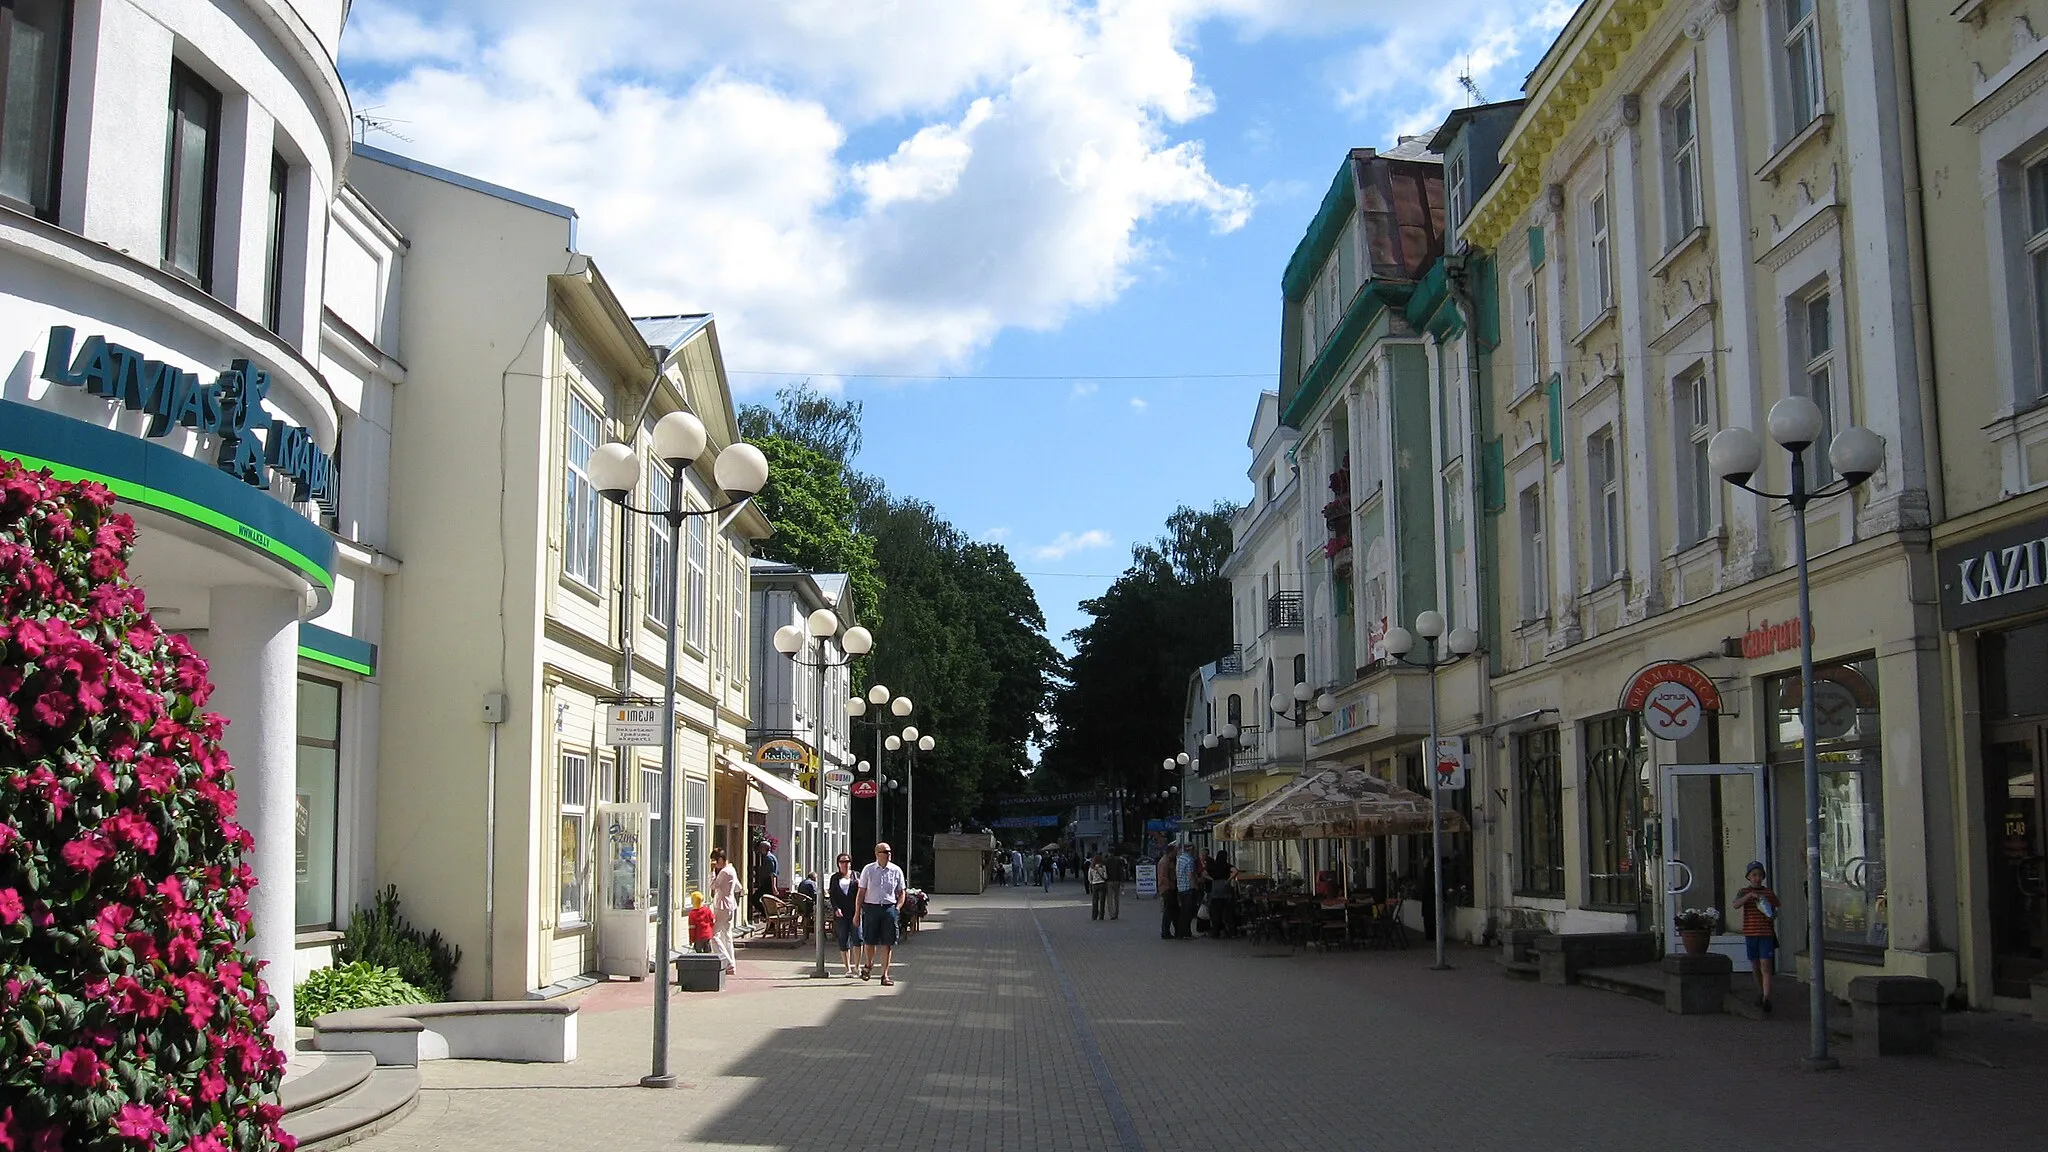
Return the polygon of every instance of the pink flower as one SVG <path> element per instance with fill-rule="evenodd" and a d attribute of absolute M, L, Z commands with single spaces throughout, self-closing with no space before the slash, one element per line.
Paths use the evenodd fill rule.
<path fill-rule="evenodd" d="M 49 690 L 38 696 L 33 707 L 33 713 L 37 721 L 50 728 L 59 728 L 68 720 L 75 702 L 73 698 L 58 690 Z"/>
<path fill-rule="evenodd" d="M 64 845 L 59 854 L 64 863 L 78 871 L 90 873 L 96 870 L 99 865 L 114 854 L 114 850 L 104 835 L 92 831 Z"/>
<path fill-rule="evenodd" d="M 159 795 L 168 793 L 176 782 L 179 769 L 175 762 L 161 757 L 146 757 L 137 763 L 137 778 L 144 791 Z"/>
<path fill-rule="evenodd" d="M 118 946 L 120 935 L 132 917 L 132 911 L 123 905 L 110 903 L 101 909 L 94 921 L 94 932 L 102 948 L 112 949 Z"/>
<path fill-rule="evenodd" d="M 101 1073 L 101 1063 L 97 1054 L 88 1048 L 73 1048 L 66 1051 L 46 1068 L 44 1079 L 46 1083 L 69 1084 L 90 1088 L 99 1080 Z"/>
<path fill-rule="evenodd" d="M 159 832 L 154 823 L 145 816 L 131 809 L 124 809 L 102 823 L 102 828 L 116 839 L 136 848 L 144 854 L 153 854 L 158 846 Z"/>
<path fill-rule="evenodd" d="M 212 1130 L 194 1137 L 185 1147 L 184 1152 L 230 1152 L 218 1135 L 224 1131 L 224 1126 L 217 1126 Z"/>
<path fill-rule="evenodd" d="M 122 1106 L 116 1114 L 114 1121 L 116 1131 L 123 1137 L 150 1143 L 156 1136 L 165 1134 L 168 1130 L 166 1124 L 154 1108 L 144 1104 L 129 1103 Z"/>
<path fill-rule="evenodd" d="M 24 904 L 18 892 L 12 888 L 0 889 L 0 926 L 10 926 L 22 917 L 24 910 Z"/>
<path fill-rule="evenodd" d="M 197 1099 L 203 1102 L 210 1103 L 220 1098 L 227 1090 L 227 1081 L 214 1068 L 210 1068 L 199 1075 Z"/>

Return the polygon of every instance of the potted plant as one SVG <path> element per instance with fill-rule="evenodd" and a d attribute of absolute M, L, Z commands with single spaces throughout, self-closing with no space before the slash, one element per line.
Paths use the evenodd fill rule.
<path fill-rule="evenodd" d="M 1718 932 L 1720 920 L 1719 910 L 1712 908 L 1690 908 L 1681 910 L 1676 916 L 1674 924 L 1682 946 L 1687 954 L 1699 955 L 1707 952 L 1712 936 Z"/>

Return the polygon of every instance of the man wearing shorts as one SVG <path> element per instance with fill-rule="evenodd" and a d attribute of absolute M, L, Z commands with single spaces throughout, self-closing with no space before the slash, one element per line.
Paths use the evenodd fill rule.
<path fill-rule="evenodd" d="M 907 898 L 907 884 L 903 871 L 892 862 L 892 848 L 886 842 L 875 845 L 875 861 L 862 868 L 857 894 L 857 901 L 861 916 L 861 936 L 864 949 L 864 961 L 860 975 L 863 981 L 871 977 L 876 949 L 881 951 L 881 982 L 885 987 L 894 984 L 889 974 L 893 949 L 898 939 L 901 909 Z"/>
<path fill-rule="evenodd" d="M 1737 893 L 1735 903 L 1740 915 L 1747 954 L 1758 980 L 1760 1009 L 1767 1014 L 1771 1011 L 1771 989 L 1776 946 L 1775 921 L 1779 905 L 1777 894 L 1767 886 L 1765 869 L 1762 861 L 1751 861 L 1745 870 L 1747 885 Z"/>

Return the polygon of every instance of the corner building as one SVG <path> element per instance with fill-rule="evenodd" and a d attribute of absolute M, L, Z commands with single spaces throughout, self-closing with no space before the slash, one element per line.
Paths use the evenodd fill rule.
<path fill-rule="evenodd" d="M 107 483 L 140 529 L 132 571 L 162 625 L 188 634 L 210 662 L 244 823 L 255 838 L 252 947 L 281 1006 L 271 1028 L 290 1046 L 294 976 L 327 960 L 338 912 L 365 898 L 372 847 L 382 583 L 396 568 L 383 551 L 388 394 L 402 370 L 384 347 L 378 310 L 323 307 L 323 272 L 373 299 L 399 259 L 394 243 L 340 184 L 349 138 L 349 104 L 333 62 L 347 6 L 341 1 L 12 0 L 0 12 L 0 383 L 0 452 L 59 475 Z M 346 244 L 365 259 L 346 271 L 330 264 L 330 245 Z"/>

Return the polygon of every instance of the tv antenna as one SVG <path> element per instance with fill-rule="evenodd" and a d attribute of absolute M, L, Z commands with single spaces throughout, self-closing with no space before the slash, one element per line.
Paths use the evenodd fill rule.
<path fill-rule="evenodd" d="M 410 143 L 414 142 L 413 138 L 397 130 L 394 126 L 409 123 L 404 120 L 373 115 L 381 105 L 357 110 L 353 116 L 356 142 L 364 143 L 368 134 L 372 132 L 381 132 L 403 142 Z"/>
<path fill-rule="evenodd" d="M 1469 55 L 1464 70 L 1457 78 L 1457 82 L 1471 98 L 1475 104 L 1483 105 L 1487 102 L 1471 73 Z"/>

